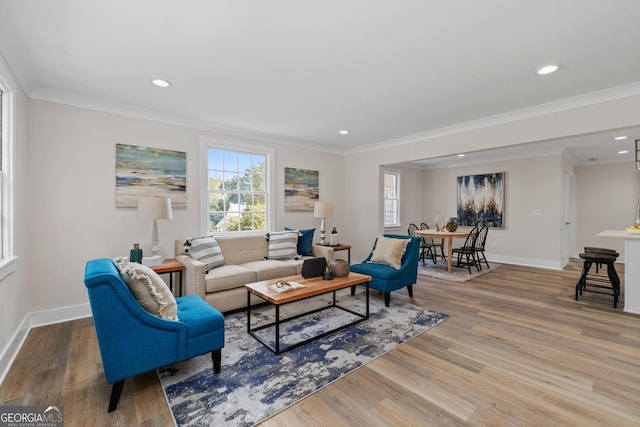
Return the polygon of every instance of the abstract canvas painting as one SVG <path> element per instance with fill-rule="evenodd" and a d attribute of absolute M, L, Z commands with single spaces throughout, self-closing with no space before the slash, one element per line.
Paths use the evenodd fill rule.
<path fill-rule="evenodd" d="M 504 228 L 504 172 L 496 173 L 462 176 L 457 177 L 457 218 L 459 226 L 481 226 L 485 225 L 489 227 L 500 228 Z"/>
<path fill-rule="evenodd" d="M 293 168 L 285 167 L 284 192 L 284 208 L 288 211 L 313 211 L 315 203 L 319 197 L 319 172 L 317 171 Z"/>
<path fill-rule="evenodd" d="M 116 144 L 116 207 L 123 208 L 136 208 L 138 200 L 141 196 L 159 196 L 171 198 L 172 208 L 186 208 L 186 153 L 183 152 L 121 144 Z"/>

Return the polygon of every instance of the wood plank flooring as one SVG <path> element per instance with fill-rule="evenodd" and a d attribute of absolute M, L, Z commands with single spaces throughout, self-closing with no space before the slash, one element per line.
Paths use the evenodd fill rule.
<path fill-rule="evenodd" d="M 405 290 L 393 293 L 391 302 L 401 299 L 452 315 L 450 319 L 264 422 L 263 426 L 555 426 L 640 426 L 640 316 L 623 313 L 621 303 L 613 310 L 610 296 L 585 293 L 577 303 L 573 298 L 575 284 L 582 265 L 575 260 L 562 271 L 505 265 L 472 281 L 457 283 L 422 277 L 414 287 L 414 298 L 409 298 Z M 108 415 L 106 411 L 110 389 L 103 376 L 99 353 L 91 318 L 33 328 L 0 389 L 0 404 L 64 405 L 67 426 L 162 426 L 173 425 L 173 420 L 155 371 L 127 380 L 117 411 Z M 624 277 L 623 266 L 616 265 L 620 277 Z"/>

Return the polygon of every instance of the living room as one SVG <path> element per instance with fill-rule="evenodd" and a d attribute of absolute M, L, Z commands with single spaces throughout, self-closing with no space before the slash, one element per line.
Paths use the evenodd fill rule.
<path fill-rule="evenodd" d="M 436 213 L 452 216 L 455 203 L 455 175 L 503 171 L 507 173 L 506 200 L 507 228 L 491 231 L 488 258 L 493 261 L 556 269 L 562 268 L 562 182 L 564 170 L 576 175 L 576 234 L 572 257 L 585 245 L 609 246 L 625 253 L 619 242 L 595 239 L 595 234 L 605 228 L 624 228 L 633 222 L 640 185 L 633 162 L 574 166 L 560 153 L 449 168 L 421 170 L 403 165 L 408 162 L 581 135 L 630 130 L 640 127 L 640 82 L 636 82 L 538 106 L 530 106 L 526 111 L 412 136 L 398 137 L 370 147 L 341 151 L 311 145 L 229 133 L 196 119 L 187 120 L 177 114 L 159 113 L 140 108 L 123 109 L 106 102 L 101 104 L 77 96 L 37 97 L 22 88 L 17 66 L 8 59 L 8 52 L 1 51 L 0 75 L 13 83 L 15 102 L 13 160 L 14 185 L 13 232 L 15 270 L 0 282 L 3 309 L 0 318 L 0 379 L 4 377 L 30 328 L 90 315 L 86 291 L 81 280 L 87 259 L 126 255 L 134 243 L 140 243 L 145 251 L 150 250 L 150 222 L 136 219 L 135 210 L 115 207 L 115 144 L 127 144 L 187 152 L 187 208 L 174 210 L 172 221 L 160 221 L 161 254 L 172 258 L 174 240 L 202 234 L 202 146 L 213 142 L 238 147 L 258 146 L 273 151 L 273 229 L 319 227 L 319 220 L 310 213 L 284 210 L 284 167 L 293 167 L 319 171 L 320 199 L 334 202 L 335 216 L 327 224 L 338 228 L 341 241 L 352 245 L 352 260 L 362 260 L 368 253 L 377 234 L 384 230 L 381 205 L 381 170 L 397 167 L 403 174 L 401 221 L 404 226 L 410 221 L 434 220 Z M 531 215 L 531 210 L 541 210 L 541 216 Z"/>

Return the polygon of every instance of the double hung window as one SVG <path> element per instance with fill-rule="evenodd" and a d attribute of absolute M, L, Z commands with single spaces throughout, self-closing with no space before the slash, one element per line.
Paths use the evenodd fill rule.
<path fill-rule="evenodd" d="M 268 229 L 269 206 L 268 181 L 268 161 L 269 155 L 265 153 L 219 148 L 208 146 L 207 151 L 207 161 L 208 229 L 209 233 L 255 231 L 264 231 Z"/>

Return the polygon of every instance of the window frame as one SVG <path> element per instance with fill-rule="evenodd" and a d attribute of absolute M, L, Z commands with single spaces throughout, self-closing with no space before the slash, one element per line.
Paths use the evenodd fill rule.
<path fill-rule="evenodd" d="M 382 182 L 383 192 L 382 196 L 383 202 L 382 211 L 384 228 L 396 228 L 401 227 L 400 213 L 401 207 L 401 174 L 398 170 L 386 169 L 383 172 L 383 177 Z M 386 218 L 386 200 L 396 200 L 396 218 L 394 223 L 387 223 Z M 386 175 L 391 175 L 395 176 L 395 186 L 396 198 L 386 198 Z"/>
<path fill-rule="evenodd" d="M 0 98 L 1 106 L 0 117 L 1 123 L 0 148 L 1 152 L 0 179 L 0 229 L 0 281 L 15 271 L 17 258 L 14 254 L 14 164 L 15 128 L 16 95 L 17 88 L 16 84 L 12 78 L 8 66 L 0 57 L 0 90 L 2 94 Z"/>
<path fill-rule="evenodd" d="M 208 235 L 212 234 L 219 235 L 258 234 L 263 234 L 268 231 L 273 229 L 274 219 L 274 169 L 274 149 L 257 145 L 244 144 L 230 141 L 201 137 L 200 158 L 200 194 L 199 201 L 201 205 L 200 210 L 201 214 L 200 227 L 202 235 Z M 210 148 L 215 149 L 253 154 L 261 155 L 265 156 L 265 209 L 266 213 L 265 224 L 266 230 L 247 230 L 216 232 L 209 230 L 209 200 L 208 177 L 208 151 Z"/>

